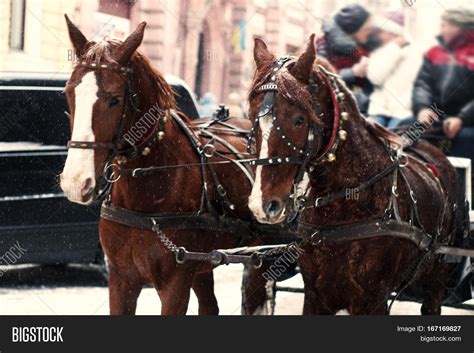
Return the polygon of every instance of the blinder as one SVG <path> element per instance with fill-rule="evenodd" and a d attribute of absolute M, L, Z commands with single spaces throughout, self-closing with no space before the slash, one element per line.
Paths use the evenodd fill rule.
<path fill-rule="evenodd" d="M 79 62 L 74 66 L 87 68 L 91 70 L 111 70 L 126 76 L 126 86 L 124 92 L 125 99 L 122 110 L 119 126 L 112 141 L 108 142 L 84 141 L 68 141 L 67 145 L 68 149 L 82 149 L 105 150 L 109 152 L 105 165 L 104 172 L 99 179 L 97 183 L 97 189 L 101 184 L 105 184 L 105 188 L 99 193 L 98 200 L 100 201 L 105 198 L 111 189 L 111 185 L 114 181 L 109 178 L 106 171 L 110 171 L 112 165 L 112 161 L 116 158 L 118 164 L 124 164 L 129 159 L 137 158 L 142 155 L 146 155 L 150 152 L 150 148 L 163 133 L 162 131 L 166 118 L 160 117 L 152 133 L 142 144 L 138 145 L 131 144 L 131 147 L 122 150 L 124 141 L 121 138 L 123 132 L 127 109 L 136 112 L 140 112 L 137 100 L 137 94 L 133 92 L 131 81 L 131 75 L 134 70 L 130 67 L 125 67 L 115 63 L 105 64 L 97 64 L 93 63 Z"/>
<path fill-rule="evenodd" d="M 333 162 L 335 159 L 335 152 L 340 141 L 345 139 L 347 134 L 342 128 L 342 120 L 347 120 L 348 113 L 342 113 L 339 104 L 344 100 L 344 96 L 335 82 L 337 76 L 329 72 L 320 66 L 323 78 L 329 88 L 332 102 L 334 107 L 334 115 L 332 131 L 327 145 L 323 148 L 323 143 L 321 138 L 317 138 L 323 136 L 321 126 L 311 119 L 309 123 L 308 135 L 305 146 L 303 149 L 292 143 L 282 128 L 278 123 L 277 119 L 275 102 L 278 89 L 276 82 L 276 75 L 280 70 L 288 65 L 293 58 L 286 56 L 277 60 L 272 67 L 272 75 L 270 79 L 271 82 L 263 85 L 257 89 L 257 92 L 265 92 L 264 98 L 249 135 L 248 139 L 247 152 L 251 154 L 251 146 L 256 129 L 261 119 L 270 116 L 272 120 L 273 126 L 289 149 L 297 153 L 299 156 L 276 156 L 263 159 L 254 159 L 248 163 L 253 166 L 287 165 L 296 164 L 300 166 L 293 181 L 294 191 L 290 198 L 293 198 L 294 209 L 290 211 L 287 220 L 290 223 L 295 220 L 304 207 L 305 201 L 303 197 L 297 195 L 297 189 L 299 184 L 303 179 L 305 173 L 316 165 L 324 161 Z M 307 87 L 309 93 L 311 97 L 311 105 L 314 112 L 318 118 L 324 118 L 324 113 L 316 96 L 319 86 L 312 81 Z M 312 157 L 319 152 L 320 152 L 316 159 Z"/>

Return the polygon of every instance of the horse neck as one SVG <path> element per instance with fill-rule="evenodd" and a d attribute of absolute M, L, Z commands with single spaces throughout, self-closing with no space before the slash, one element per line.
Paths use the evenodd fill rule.
<path fill-rule="evenodd" d="M 193 210 L 198 208 L 200 196 L 201 175 L 199 167 L 183 168 L 176 168 L 170 167 L 156 172 L 149 176 L 129 177 L 122 177 L 114 186 L 112 192 L 112 205 L 142 212 L 170 212 Z M 165 135 L 161 141 L 157 139 L 151 147 L 151 152 L 146 156 L 141 156 L 126 163 L 123 167 L 127 169 L 174 166 L 199 163 L 199 159 L 188 138 L 168 112 L 168 117 L 163 129 Z M 143 92 L 153 92 L 150 75 L 144 75 L 140 80 L 140 89 L 141 95 L 138 99 L 140 111 L 129 114 L 124 131 L 126 131 L 140 120 L 143 115 L 156 105 L 159 100 L 152 96 L 147 96 Z M 194 184 L 194 190 L 189 189 Z M 185 201 L 182 196 L 186 195 Z"/>

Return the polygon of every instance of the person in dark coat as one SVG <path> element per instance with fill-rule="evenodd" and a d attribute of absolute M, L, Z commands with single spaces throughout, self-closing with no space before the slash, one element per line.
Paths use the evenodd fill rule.
<path fill-rule="evenodd" d="M 414 113 L 418 120 L 426 125 L 430 125 L 437 120 L 442 125 L 444 133 L 452 142 L 452 155 L 474 159 L 474 8 L 458 8 L 446 11 L 442 18 L 441 32 L 438 38 L 439 44 L 430 49 L 425 55 L 422 67 L 415 82 L 413 94 L 413 105 Z"/>
<path fill-rule="evenodd" d="M 447 10 L 442 18 L 440 35 L 438 38 L 439 44 L 430 49 L 424 57 L 424 62 L 416 80 L 413 93 L 413 109 L 418 121 L 429 127 L 434 123 L 442 126 L 445 135 L 452 140 L 451 154 L 456 157 L 470 158 L 474 162 L 474 8 L 458 8 L 451 10 Z M 459 303 L 472 298 L 472 275 L 470 258 L 465 257 L 460 259 L 455 271 L 450 275 L 452 287 L 447 290 L 449 294 L 444 303 Z M 474 248 L 469 236 L 462 245 L 467 248 Z"/>
<path fill-rule="evenodd" d="M 368 98 L 372 92 L 373 86 L 367 78 L 368 56 L 370 52 L 377 47 L 371 15 L 364 7 L 354 4 L 345 7 L 338 11 L 334 17 L 329 19 L 323 23 L 323 36 L 317 39 L 316 46 L 318 55 L 325 58 L 337 69 L 344 80 L 353 91 L 357 99 L 361 112 L 366 113 L 368 109 Z"/>

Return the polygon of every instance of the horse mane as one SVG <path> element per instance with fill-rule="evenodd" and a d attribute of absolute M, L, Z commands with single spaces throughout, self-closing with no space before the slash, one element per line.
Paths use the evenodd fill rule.
<path fill-rule="evenodd" d="M 389 130 L 377 123 L 373 121 L 368 119 L 361 114 L 358 108 L 357 102 L 354 96 L 345 83 L 341 80 L 339 80 L 339 88 L 344 92 L 345 96 L 349 98 L 351 107 L 355 107 L 351 113 L 353 114 L 357 114 L 359 118 L 363 121 L 367 129 L 377 137 L 390 143 L 398 147 L 402 147 L 402 140 L 400 136 Z M 329 61 L 324 58 L 317 57 L 319 58 L 316 61 L 318 65 L 322 66 L 326 71 L 333 73 L 337 73 L 337 71 Z"/>
<path fill-rule="evenodd" d="M 161 109 L 166 110 L 175 109 L 176 105 L 174 92 L 161 73 L 155 68 L 153 66 L 150 61 L 141 51 L 137 50 L 133 55 L 130 61 L 130 66 L 136 73 L 136 86 L 140 87 L 142 82 L 146 79 L 147 75 L 149 77 L 153 87 L 153 91 L 156 95 L 156 99 L 158 104 Z M 120 65 L 113 57 L 112 54 L 117 47 L 123 43 L 122 41 L 115 39 L 105 39 L 98 43 L 90 42 L 81 58 L 86 64 L 111 64 Z"/>
<path fill-rule="evenodd" d="M 372 121 L 367 119 L 360 113 L 355 97 L 342 80 L 338 80 L 340 88 L 346 96 L 351 107 L 351 115 L 355 115 L 362 121 L 367 129 L 377 137 L 399 147 L 403 146 L 401 137 L 378 124 Z M 312 112 L 309 93 L 305 90 L 291 74 L 283 73 L 278 80 L 279 93 L 291 104 L 296 105 L 308 111 Z M 274 62 L 274 58 L 265 62 L 261 63 L 261 67 L 255 71 L 248 97 L 250 101 L 258 92 L 259 87 L 267 83 L 273 73 L 271 70 Z M 318 56 L 315 62 L 312 73 L 317 75 L 320 70 L 320 66 L 330 73 L 337 73 L 337 71 L 327 59 Z M 291 69 L 291 62 L 286 69 Z"/>

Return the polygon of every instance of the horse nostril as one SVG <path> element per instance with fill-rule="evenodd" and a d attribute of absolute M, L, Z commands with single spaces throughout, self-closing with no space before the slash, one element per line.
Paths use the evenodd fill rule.
<path fill-rule="evenodd" d="M 267 217 L 272 218 L 276 217 L 280 215 L 283 209 L 283 204 L 280 199 L 279 201 L 278 199 L 275 199 L 268 201 L 265 208 L 265 212 L 267 216 Z"/>
<path fill-rule="evenodd" d="M 85 196 L 90 193 L 90 192 L 93 187 L 93 182 L 94 182 L 92 178 L 88 178 L 83 182 L 81 190 L 81 195 L 84 196 Z"/>

